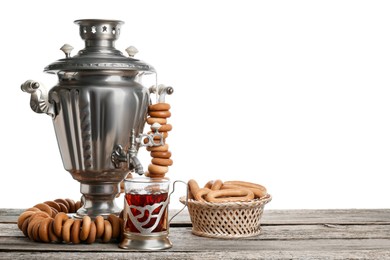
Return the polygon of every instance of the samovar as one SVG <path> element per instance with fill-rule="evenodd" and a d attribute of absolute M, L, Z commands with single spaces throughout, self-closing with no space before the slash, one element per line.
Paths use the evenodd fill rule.
<path fill-rule="evenodd" d="M 74 21 L 79 25 L 80 36 L 85 42 L 85 48 L 79 51 L 77 55 L 71 56 L 72 46 L 66 44 L 60 49 L 65 53 L 65 57 L 45 67 L 44 72 L 58 75 L 58 83 L 47 92 L 41 83 L 31 80 L 26 81 L 21 87 L 23 91 L 31 94 L 30 105 L 33 111 L 50 115 L 52 119 L 64 167 L 80 183 L 83 205 L 77 212 L 76 216 L 81 217 L 87 215 L 94 217 L 100 215 L 106 216 L 112 213 L 119 214 L 121 210 L 115 203 L 114 199 L 120 190 L 119 183 L 131 172 L 143 174 L 142 166 L 137 157 L 138 148 L 143 145 L 154 146 L 163 145 L 163 138 L 154 138 L 159 136 L 158 125 L 153 128 L 154 132 L 147 134 L 142 134 L 146 118 L 151 92 L 162 96 L 173 93 L 172 87 L 143 87 L 141 80 L 146 75 L 156 75 L 153 67 L 133 57 L 137 51 L 134 47 L 127 48 L 128 58 L 115 48 L 114 44 L 120 35 L 123 22 L 116 20 L 105 20 L 87 19 Z"/>

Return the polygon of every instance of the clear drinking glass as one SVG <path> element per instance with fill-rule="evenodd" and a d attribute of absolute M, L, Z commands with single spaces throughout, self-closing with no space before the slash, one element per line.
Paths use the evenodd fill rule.
<path fill-rule="evenodd" d="M 123 217 L 124 219 L 124 237 L 122 241 L 119 245 L 120 248 L 129 249 L 156 250 L 169 248 L 173 246 L 168 237 L 169 229 L 169 223 L 177 214 L 168 221 L 168 207 L 170 196 L 174 191 L 174 186 L 177 181 L 173 182 L 173 191 L 169 194 L 170 179 L 165 178 L 134 178 L 125 180 L 125 188 L 124 211 Z"/>

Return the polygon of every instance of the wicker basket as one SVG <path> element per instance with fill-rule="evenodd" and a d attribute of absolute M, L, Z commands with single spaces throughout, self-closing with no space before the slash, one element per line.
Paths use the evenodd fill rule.
<path fill-rule="evenodd" d="M 192 224 L 192 233 L 199 236 L 218 238 L 231 239 L 255 236 L 259 234 L 261 230 L 260 225 L 262 215 L 265 204 L 271 201 L 271 195 L 268 194 L 262 198 L 253 200 L 248 202 L 235 202 L 219 203 L 201 202 L 190 199 L 188 201 L 188 208 Z M 185 197 L 181 197 L 180 200 L 185 205 Z"/>

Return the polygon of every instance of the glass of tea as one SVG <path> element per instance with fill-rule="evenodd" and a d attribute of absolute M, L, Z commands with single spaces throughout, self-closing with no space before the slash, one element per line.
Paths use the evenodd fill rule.
<path fill-rule="evenodd" d="M 168 237 L 169 224 L 173 217 L 168 221 L 168 207 L 170 195 L 169 190 L 170 180 L 166 178 L 142 178 L 125 179 L 125 189 L 124 210 L 123 214 L 124 222 L 124 235 L 123 239 L 119 245 L 120 248 L 128 249 L 149 250 L 156 250 L 169 248 L 173 246 Z M 175 183 L 180 181 L 173 182 L 173 193 Z"/>

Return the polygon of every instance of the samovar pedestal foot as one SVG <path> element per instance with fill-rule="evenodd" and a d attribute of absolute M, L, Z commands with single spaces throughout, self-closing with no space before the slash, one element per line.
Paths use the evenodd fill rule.
<path fill-rule="evenodd" d="M 118 216 L 122 210 L 116 205 L 115 201 L 116 195 L 120 192 L 120 188 L 119 183 L 81 183 L 80 187 L 80 191 L 83 195 L 82 201 L 83 205 L 77 212 L 75 216 L 77 218 L 82 218 L 87 215 L 93 219 L 100 215 L 106 218 L 109 214 L 114 214 Z"/>

